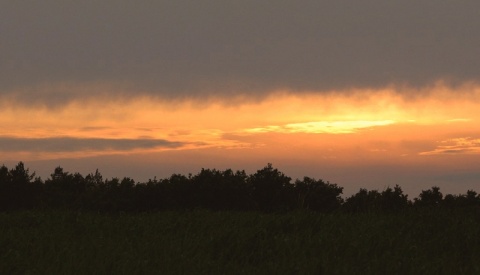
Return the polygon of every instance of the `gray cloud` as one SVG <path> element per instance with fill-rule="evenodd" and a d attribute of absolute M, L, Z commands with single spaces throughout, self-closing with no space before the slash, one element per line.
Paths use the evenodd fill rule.
<path fill-rule="evenodd" d="M 127 151 L 137 149 L 168 148 L 178 148 L 184 145 L 182 142 L 175 142 L 159 139 L 113 139 L 91 138 L 77 138 L 63 137 L 41 138 L 26 138 L 0 137 L 0 152 L 67 152 L 86 151 L 90 150 L 95 151 L 113 150 L 118 151 Z"/>
<path fill-rule="evenodd" d="M 163 97 L 197 97 L 245 93 L 252 95 L 273 89 L 286 88 L 294 90 L 323 90 L 356 87 L 379 87 L 390 84 L 421 86 L 441 78 L 456 82 L 475 80 L 480 77 L 480 54 L 480 36 L 475 35 L 480 28 L 480 2 L 473 0 L 446 1 L 383 1 L 377 0 L 353 1 L 318 1 L 254 0 L 232 1 L 209 0 L 203 1 L 149 1 L 135 2 L 123 0 L 88 1 L 1 1 L 0 6 L 0 60 L 0 92 L 5 93 L 24 87 L 22 96 L 44 100 L 53 96 L 42 94 L 32 86 L 60 83 L 91 83 L 100 82 L 115 83 L 124 88 L 116 95 L 129 96 L 141 92 Z M 88 89 L 72 91 L 67 88 L 51 92 L 57 100 L 64 101 L 72 98 L 97 93 Z"/>

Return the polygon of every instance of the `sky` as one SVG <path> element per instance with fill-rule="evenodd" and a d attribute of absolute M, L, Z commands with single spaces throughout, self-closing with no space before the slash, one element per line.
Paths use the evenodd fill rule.
<path fill-rule="evenodd" d="M 383 190 L 398 183 L 411 199 L 434 185 L 446 194 L 463 194 L 470 189 L 480 193 L 480 36 L 476 35 L 480 27 L 480 2 L 472 0 L 402 1 L 249 0 L 235 1 L 129 1 L 119 0 L 89 1 L 20 1 L 6 0 L 0 3 L 0 161 L 11 168 L 20 161 L 45 180 L 58 165 L 70 172 L 90 173 L 98 169 L 106 177 L 130 177 L 138 181 L 168 177 L 174 173 L 194 174 L 205 168 L 244 170 L 251 174 L 269 163 L 294 179 L 307 176 L 344 186 L 344 195 L 354 194 L 361 188 Z"/>

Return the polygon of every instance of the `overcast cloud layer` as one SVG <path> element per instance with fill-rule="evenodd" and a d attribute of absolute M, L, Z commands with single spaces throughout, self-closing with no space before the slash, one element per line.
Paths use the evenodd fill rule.
<path fill-rule="evenodd" d="M 93 1 L 7 1 L 0 2 L 0 93 L 7 94 L 23 89 L 23 96 L 32 96 L 38 99 L 52 99 L 52 94 L 44 95 L 35 86 L 48 87 L 63 83 L 77 84 L 104 83 L 118 85 L 123 95 L 147 93 L 162 97 L 198 97 L 246 93 L 251 95 L 278 89 L 289 89 L 295 91 L 382 87 L 391 84 L 421 86 L 440 79 L 455 82 L 476 81 L 480 75 L 480 35 L 480 2 L 475 0 L 401 1 L 368 0 L 364 1 L 308 1 L 262 0 L 222 1 L 218 0 L 196 1 L 135 1 L 115 0 Z M 72 91 L 68 89 L 56 91 L 54 96 L 63 100 L 93 93 L 90 89 Z"/>

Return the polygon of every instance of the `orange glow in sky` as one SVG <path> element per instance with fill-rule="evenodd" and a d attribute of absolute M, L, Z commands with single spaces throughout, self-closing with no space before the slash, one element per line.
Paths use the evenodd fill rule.
<path fill-rule="evenodd" d="M 369 91 L 360 91 L 349 96 L 332 93 L 321 95 L 312 93 L 293 96 L 286 92 L 275 93 L 259 102 L 241 102 L 233 104 L 217 101 L 198 103 L 194 101 L 172 102 L 146 98 L 73 101 L 64 106 L 51 109 L 40 106 L 26 106 L 6 105 L 0 112 L 1 136 L 17 138 L 47 138 L 56 137 L 114 139 L 160 139 L 185 143 L 171 150 L 214 147 L 229 148 L 267 146 L 269 142 L 265 134 L 270 133 L 269 137 L 284 135 L 307 146 L 317 147 L 335 140 L 336 147 L 346 147 L 374 140 L 378 143 L 421 140 L 436 148 L 417 148 L 419 155 L 439 154 L 460 146 L 466 150 L 448 151 L 452 153 L 478 153 L 478 122 L 480 115 L 479 93 L 475 91 L 454 91 L 435 86 L 437 90 L 410 98 L 400 97 L 393 90 Z M 117 153 L 110 151 L 96 151 L 92 150 L 87 155 Z M 51 154 L 47 150 L 34 158 L 51 158 Z M 304 134 L 311 134 L 317 138 L 296 140 Z M 70 157 L 84 156 L 86 152 L 70 152 Z M 148 148 L 155 152 L 166 148 Z M 422 127 L 430 129 L 422 132 Z M 137 151 L 131 148 L 125 151 Z"/>
<path fill-rule="evenodd" d="M 235 154 L 235 159 L 247 159 L 256 154 L 267 160 L 286 160 L 315 163 L 327 160 L 340 166 L 374 164 L 415 165 L 427 162 L 440 167 L 454 165 L 447 156 L 480 154 L 480 88 L 466 85 L 462 90 L 453 90 L 437 85 L 430 91 L 411 91 L 411 97 L 400 96 L 391 89 L 351 92 L 346 95 L 339 93 L 293 95 L 285 91 L 273 93 L 259 102 L 239 101 L 234 104 L 219 100 L 200 102 L 189 100 L 175 102 L 143 97 L 116 99 L 72 101 L 64 106 L 49 108 L 42 106 L 24 106 L 13 103 L 5 104 L 0 111 L 0 127 L 4 143 L 19 140 L 33 144 L 41 140 L 35 150 L 4 146 L 0 148 L 4 159 L 21 161 L 82 158 L 113 154 L 128 155 L 170 152 L 186 151 L 193 155 L 211 152 L 212 156 Z M 45 141 L 53 138 L 59 143 L 58 149 Z M 90 144 L 78 144 L 82 139 L 90 140 Z M 108 146 L 116 140 L 124 140 L 117 145 Z M 150 141 L 158 140 L 158 144 L 144 145 Z"/>

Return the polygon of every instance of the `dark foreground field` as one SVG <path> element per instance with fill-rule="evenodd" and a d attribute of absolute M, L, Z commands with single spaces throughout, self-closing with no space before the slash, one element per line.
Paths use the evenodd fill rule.
<path fill-rule="evenodd" d="M 413 210 L 402 214 L 347 214 L 343 213 L 323 214 L 304 212 L 292 212 L 280 214 L 268 214 L 256 212 L 214 212 L 198 210 L 196 211 L 175 212 L 102 214 L 87 212 L 61 211 L 21 211 L 0 213 L 0 274 L 339 274 L 480 274 L 480 218 L 478 214 L 446 211 L 436 212 L 426 210 L 418 211 Z"/>

